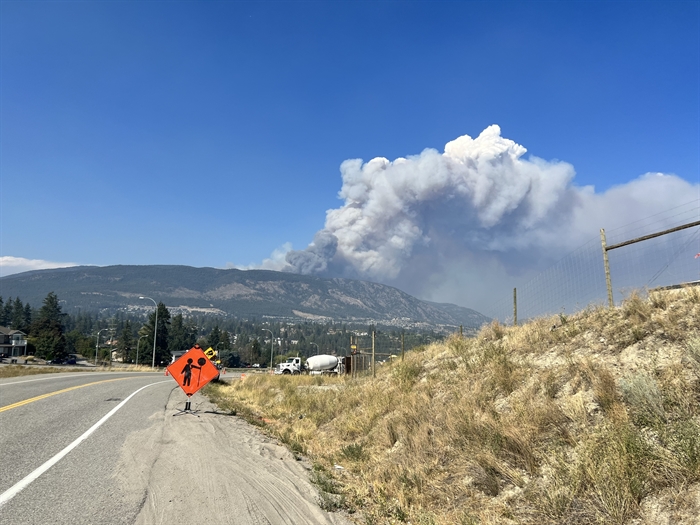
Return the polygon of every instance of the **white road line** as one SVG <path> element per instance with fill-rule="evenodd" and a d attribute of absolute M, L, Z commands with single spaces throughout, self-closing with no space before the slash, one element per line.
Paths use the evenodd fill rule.
<path fill-rule="evenodd" d="M 65 448 L 38 468 L 0 495 L 0 509 L 2 507 L 44 473 L 47 471 L 92 434 L 98 428 L 128 402 L 131 398 L 142 390 L 151 386 L 170 381 L 160 381 L 158 382 L 143 386 L 134 392 L 121 402 L 78 438 Z"/>

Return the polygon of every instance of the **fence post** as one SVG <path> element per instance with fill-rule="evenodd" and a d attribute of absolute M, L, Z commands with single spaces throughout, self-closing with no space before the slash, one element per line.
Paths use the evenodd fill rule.
<path fill-rule="evenodd" d="M 372 364 L 371 362 L 372 368 L 372 374 L 373 378 L 376 377 L 376 372 L 375 351 L 375 331 L 373 331 L 372 334 Z"/>
<path fill-rule="evenodd" d="M 517 309 L 517 288 L 514 288 L 513 292 L 513 296 L 514 326 L 518 326 Z"/>
<path fill-rule="evenodd" d="M 611 279 L 607 249 L 605 230 L 601 228 L 600 232 L 603 255 L 605 274 L 609 307 L 611 308 L 614 307 L 613 292 L 612 288 Z"/>
<path fill-rule="evenodd" d="M 406 334 L 402 332 L 401 341 L 401 359 L 403 362 L 404 358 L 404 335 Z"/>

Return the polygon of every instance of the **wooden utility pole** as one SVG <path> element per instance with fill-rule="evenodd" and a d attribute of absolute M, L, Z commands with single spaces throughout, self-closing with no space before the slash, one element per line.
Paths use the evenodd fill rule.
<path fill-rule="evenodd" d="M 601 241 L 603 253 L 604 266 L 606 281 L 608 301 L 610 308 L 614 307 L 613 293 L 611 281 L 610 268 L 609 269 L 608 248 L 606 242 L 605 230 L 601 228 L 600 233 L 601 237 Z"/>
<path fill-rule="evenodd" d="M 376 372 L 375 351 L 375 331 L 372 331 L 372 373 L 373 377 L 376 377 Z"/>
<path fill-rule="evenodd" d="M 357 377 L 356 370 L 357 365 L 356 346 L 356 342 L 353 348 L 353 334 L 350 334 L 350 343 L 351 365 L 351 376 L 353 379 Z"/>
<path fill-rule="evenodd" d="M 517 309 L 517 288 L 514 288 L 513 293 L 513 299 L 514 319 L 514 326 L 518 326 Z"/>

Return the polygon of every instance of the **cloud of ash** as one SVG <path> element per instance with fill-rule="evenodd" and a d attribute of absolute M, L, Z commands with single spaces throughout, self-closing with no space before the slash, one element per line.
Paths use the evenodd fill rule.
<path fill-rule="evenodd" d="M 77 263 L 70 263 L 54 262 L 42 260 L 11 256 L 0 256 L 0 277 L 33 270 L 61 268 L 66 267 L 77 266 Z"/>
<path fill-rule="evenodd" d="M 364 163 L 361 159 L 346 160 L 340 167 L 343 184 L 338 196 L 345 202 L 341 207 L 327 211 L 325 227 L 316 233 L 312 242 L 305 250 L 289 251 L 285 257 L 285 270 L 299 273 L 360 278 L 391 284 L 420 297 L 466 303 L 451 296 L 449 282 L 460 283 L 459 287 L 483 288 L 486 296 L 491 281 L 502 286 L 508 280 L 540 268 L 596 235 L 601 227 L 613 228 L 670 208 L 698 193 L 697 187 L 673 175 L 649 174 L 600 194 L 591 187 L 574 186 L 574 167 L 565 162 L 523 157 L 527 150 L 511 140 L 501 137 L 501 128 L 492 124 L 474 139 L 466 135 L 448 143 L 442 153 L 430 148 L 416 156 L 395 159 L 376 158 Z M 441 290 L 438 297 L 429 291 Z"/>

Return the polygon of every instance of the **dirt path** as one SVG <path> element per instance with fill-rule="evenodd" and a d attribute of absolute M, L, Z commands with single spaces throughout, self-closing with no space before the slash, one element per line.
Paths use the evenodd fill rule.
<path fill-rule="evenodd" d="M 116 474 L 124 491 L 144 501 L 135 523 L 139 525 L 190 525 L 194 523 L 252 525 L 351 525 L 350 521 L 338 514 L 330 514 L 321 510 L 317 503 L 317 489 L 308 481 L 310 465 L 304 461 L 297 461 L 291 452 L 241 419 L 216 413 L 216 408 L 199 394 L 192 397 L 192 408 L 198 417 L 187 414 L 172 417 L 184 404 L 184 395 L 177 391 L 171 395 L 165 411 L 152 416 L 153 424 L 148 429 L 132 434 L 124 445 Z"/>

